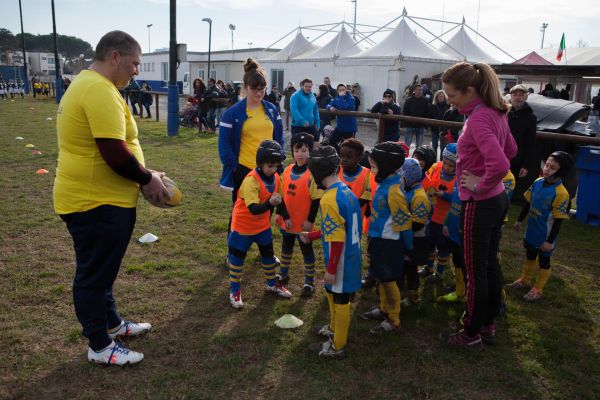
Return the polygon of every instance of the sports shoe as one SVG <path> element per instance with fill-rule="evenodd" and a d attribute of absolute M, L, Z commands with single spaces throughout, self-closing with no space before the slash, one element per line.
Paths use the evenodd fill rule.
<path fill-rule="evenodd" d="M 361 317 L 366 320 L 370 320 L 383 321 L 387 318 L 387 313 L 385 313 L 382 309 L 377 306 L 376 306 L 369 311 L 362 314 Z"/>
<path fill-rule="evenodd" d="M 281 297 L 286 298 L 291 298 L 293 294 L 280 283 L 278 281 L 275 285 L 271 286 L 267 285 L 265 289 L 269 292 L 274 293 Z"/>
<path fill-rule="evenodd" d="M 307 284 L 305 283 L 301 292 L 301 297 L 306 298 L 311 297 L 314 293 L 315 289 L 313 285 Z"/>
<path fill-rule="evenodd" d="M 289 274 L 281 275 L 283 274 L 276 274 L 276 278 L 278 282 L 282 284 L 286 284 L 288 283 L 290 279 Z"/>
<path fill-rule="evenodd" d="M 484 344 L 492 344 L 496 343 L 497 339 L 496 333 L 496 329 L 495 325 L 491 324 L 492 325 L 487 325 L 483 326 L 480 332 L 480 335 L 482 340 Z"/>
<path fill-rule="evenodd" d="M 109 330 L 109 336 L 113 339 L 117 337 L 132 337 L 141 335 L 149 332 L 152 328 L 151 324 L 147 323 L 137 323 L 130 321 L 122 320 L 120 325 L 113 329 Z"/>
<path fill-rule="evenodd" d="M 427 266 L 423 266 L 418 272 L 419 277 L 424 278 L 425 278 L 433 274 L 433 268 Z"/>
<path fill-rule="evenodd" d="M 144 356 L 142 353 L 133 351 L 128 349 L 122 345 L 113 341 L 108 347 L 98 352 L 97 352 L 88 347 L 88 360 L 95 363 L 111 365 L 117 365 L 121 366 L 129 364 L 136 364 L 143 360 Z"/>
<path fill-rule="evenodd" d="M 319 353 L 318 352 L 319 357 L 325 358 L 329 358 L 338 359 L 346 357 L 346 353 L 345 349 L 337 350 L 334 345 L 332 340 L 329 340 L 323 344 Z"/>
<path fill-rule="evenodd" d="M 438 302 L 448 302 L 450 303 L 463 302 L 465 299 L 464 295 L 459 297 L 455 291 L 454 291 L 442 296 L 439 296 L 437 299 Z"/>
<path fill-rule="evenodd" d="M 374 287 L 376 283 L 376 279 L 370 276 L 366 276 L 361 280 L 362 288 L 369 288 Z"/>
<path fill-rule="evenodd" d="M 506 285 L 506 288 L 511 289 L 519 289 L 528 288 L 532 285 L 531 284 L 526 282 L 521 278 L 518 279 L 511 283 Z"/>
<path fill-rule="evenodd" d="M 273 256 L 274 259 L 276 264 L 279 265 L 281 264 L 280 260 L 277 256 Z"/>
<path fill-rule="evenodd" d="M 240 290 L 237 291 L 229 294 L 229 301 L 232 307 L 236 309 L 240 309 L 243 307 L 243 303 L 242 299 L 241 292 Z"/>
<path fill-rule="evenodd" d="M 395 333 L 400 332 L 400 326 L 396 326 L 391 323 L 388 319 L 386 319 L 383 321 L 378 325 L 370 329 L 370 332 L 374 334 L 385 333 Z"/>
<path fill-rule="evenodd" d="M 535 287 L 533 287 L 528 293 L 523 296 L 524 299 L 528 301 L 533 302 L 537 301 L 542 298 L 542 291 L 541 291 Z"/>
<path fill-rule="evenodd" d="M 326 337 L 331 338 L 334 336 L 334 332 L 331 329 L 329 325 L 330 324 L 325 324 L 317 331 L 317 335 Z"/>
<path fill-rule="evenodd" d="M 464 329 L 462 329 L 455 333 L 440 334 L 440 338 L 443 344 L 453 347 L 460 348 L 466 348 L 478 350 L 482 349 L 482 339 L 480 334 L 476 334 L 476 335 L 472 337 L 468 335 Z"/>

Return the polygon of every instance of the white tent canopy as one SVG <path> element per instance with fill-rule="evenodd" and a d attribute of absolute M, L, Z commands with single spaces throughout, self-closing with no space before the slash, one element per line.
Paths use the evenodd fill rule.
<path fill-rule="evenodd" d="M 446 60 L 454 60 L 454 58 L 438 51 L 419 38 L 408 25 L 404 17 L 398 25 L 389 35 L 376 45 L 371 48 L 364 51 L 353 56 L 359 58 L 387 57 L 418 58 L 423 59 Z"/>
<path fill-rule="evenodd" d="M 337 34 L 332 40 L 322 47 L 314 51 L 305 53 L 295 58 L 302 59 L 327 59 L 341 57 L 347 57 L 359 53 L 363 50 L 349 34 L 343 26 Z"/>
<path fill-rule="evenodd" d="M 459 30 L 448 40 L 439 49 L 439 51 L 460 60 L 465 60 L 471 62 L 483 62 L 491 64 L 499 64 L 500 61 L 489 55 L 478 46 L 470 37 L 465 30 L 463 25 L 461 25 Z"/>
<path fill-rule="evenodd" d="M 302 55 L 309 52 L 314 52 L 318 50 L 319 46 L 314 45 L 309 42 L 303 35 L 301 29 L 299 29 L 295 37 L 290 43 L 277 53 L 267 59 L 267 60 L 280 61 L 285 61 Z"/>

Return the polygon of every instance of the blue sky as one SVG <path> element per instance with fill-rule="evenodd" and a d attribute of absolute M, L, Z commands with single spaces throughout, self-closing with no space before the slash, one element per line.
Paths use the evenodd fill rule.
<path fill-rule="evenodd" d="M 469 25 L 476 29 L 479 9 L 479 32 L 502 48 L 510 52 L 539 48 L 541 39 L 540 27 L 543 21 L 549 23 L 544 43 L 557 47 L 562 33 L 566 33 L 567 47 L 575 46 L 580 39 L 590 46 L 600 46 L 600 7 L 595 0 L 578 0 L 571 3 L 578 5 L 570 7 L 562 0 L 505 0 L 501 2 L 486 0 L 443 1 L 409 0 L 358 0 L 358 23 L 382 25 L 401 14 L 404 5 L 409 15 L 437 19 L 444 18 L 459 23 L 464 15 Z M 246 47 L 251 43 L 255 47 L 265 47 L 271 44 L 299 25 L 311 25 L 338 22 L 344 18 L 351 23 L 353 14 L 353 3 L 349 0 L 180 0 L 177 8 L 178 28 L 178 42 L 187 43 L 189 51 L 205 51 L 208 46 L 208 25 L 200 20 L 206 17 L 213 18 L 212 49 L 231 49 L 230 23 L 235 25 L 234 42 L 235 48 Z M 116 29 L 127 31 L 138 39 L 144 51 L 148 50 L 148 24 L 153 24 L 151 31 L 151 49 L 167 47 L 169 39 L 169 0 L 55 0 L 58 33 L 77 36 L 95 45 L 104 32 Z M 52 31 L 50 0 L 22 0 L 25 32 L 48 33 Z M 0 13 L 3 17 L 0 26 L 16 33 L 20 32 L 18 7 L 18 0 L 0 0 Z M 442 31 L 442 24 L 426 23 L 427 27 L 438 34 Z M 316 37 L 316 32 L 305 31 L 304 35 Z M 278 47 L 284 46 L 289 40 L 285 39 Z"/>

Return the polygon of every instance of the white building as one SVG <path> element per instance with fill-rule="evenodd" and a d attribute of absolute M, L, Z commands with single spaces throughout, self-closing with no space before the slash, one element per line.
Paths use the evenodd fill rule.
<path fill-rule="evenodd" d="M 210 76 L 216 80 L 231 81 L 241 81 L 243 76 L 243 64 L 248 58 L 259 59 L 278 51 L 278 49 L 248 48 L 223 51 L 211 51 L 211 57 Z M 154 90 L 161 91 L 166 90 L 169 78 L 169 51 L 159 51 L 151 53 L 142 54 L 139 77 L 135 78 L 139 81 L 147 81 Z M 208 77 L 208 52 L 187 52 L 187 61 L 180 63 L 177 72 L 177 80 L 181 86 L 182 94 L 192 94 L 192 83 L 194 79 L 200 78 L 206 81 Z"/>

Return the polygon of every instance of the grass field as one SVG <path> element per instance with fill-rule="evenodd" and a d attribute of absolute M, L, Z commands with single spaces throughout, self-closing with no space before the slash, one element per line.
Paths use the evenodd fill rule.
<path fill-rule="evenodd" d="M 296 296 L 288 301 L 265 295 L 256 249 L 248 255 L 244 277 L 244 310 L 235 312 L 227 303 L 228 275 L 225 266 L 225 238 L 231 198 L 217 186 L 220 167 L 215 136 L 199 136 L 195 130 L 182 129 L 178 138 L 166 138 L 164 125 L 144 120 L 138 124 L 148 167 L 165 171 L 183 188 L 184 205 L 170 210 L 155 209 L 140 200 L 136 227 L 114 291 L 122 316 L 153 323 L 155 330 L 145 337 L 126 343 L 147 356 L 141 364 L 130 368 L 104 367 L 87 363 L 87 345 L 73 311 L 71 291 L 74 261 L 71 239 L 62 221 L 52 211 L 52 188 L 57 155 L 55 121 L 56 106 L 53 102 L 28 100 L 0 103 L 0 337 L 0 398 L 71 399 L 222 399 L 226 398 L 261 399 L 600 399 L 600 231 L 572 220 L 563 225 L 553 263 L 553 273 L 541 303 L 526 304 L 519 293 L 509 293 L 508 317 L 498 321 L 499 342 L 477 353 L 446 349 L 438 342 L 437 333 L 455 328 L 462 307 L 433 303 L 434 289 L 425 287 L 421 306 L 402 310 L 403 333 L 392 336 L 372 336 L 368 330 L 374 325 L 357 317 L 377 301 L 375 291 L 360 292 L 354 305 L 347 359 L 340 361 L 320 360 L 308 347 L 320 341 L 312 329 L 326 322 L 327 310 L 321 288 L 308 302 Z M 507 229 L 501 246 L 505 281 L 517 278 L 524 253 L 521 235 Z M 306 323 L 295 331 L 283 331 L 272 324 L 283 313 L 293 313 Z M 292 271 L 291 291 L 299 295 L 302 281 L 300 267 Z M 142 246 L 136 239 L 148 231 L 159 236 L 160 242 Z M 34 144 L 43 154 L 33 155 L 27 144 Z M 39 168 L 48 169 L 50 174 L 35 175 Z M 519 210 L 512 208 L 512 221 Z"/>

